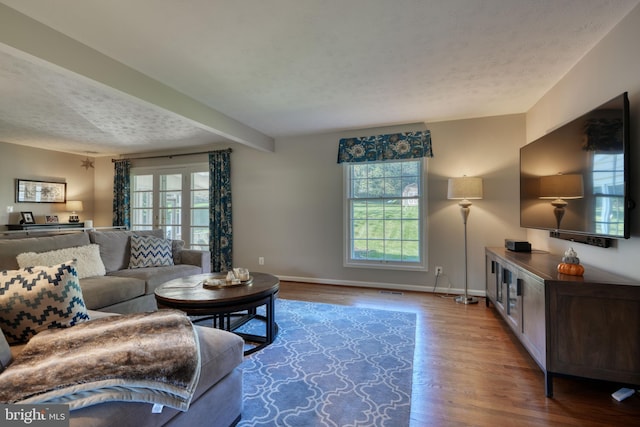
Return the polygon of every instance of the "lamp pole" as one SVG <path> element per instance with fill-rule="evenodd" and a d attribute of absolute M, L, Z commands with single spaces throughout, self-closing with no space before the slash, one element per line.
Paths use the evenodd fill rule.
<path fill-rule="evenodd" d="M 470 207 L 472 203 L 468 199 L 464 199 L 459 202 L 464 229 L 464 265 L 465 273 L 464 292 L 464 296 L 459 296 L 455 298 L 455 302 L 465 304 L 475 304 L 479 302 L 476 298 L 468 296 L 468 252 L 467 229 L 467 221 L 470 211 Z"/>

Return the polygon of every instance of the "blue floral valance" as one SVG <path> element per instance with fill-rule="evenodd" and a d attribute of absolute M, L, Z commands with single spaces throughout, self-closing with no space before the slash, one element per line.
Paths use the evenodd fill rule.
<path fill-rule="evenodd" d="M 358 162 L 391 160 L 408 159 L 433 156 L 430 130 L 420 131 L 388 134 L 364 137 L 347 138 L 340 139 L 339 144 L 338 163 L 349 162 Z"/>

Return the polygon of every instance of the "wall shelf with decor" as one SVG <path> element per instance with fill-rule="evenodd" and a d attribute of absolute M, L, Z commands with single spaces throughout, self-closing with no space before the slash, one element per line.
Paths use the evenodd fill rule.
<path fill-rule="evenodd" d="M 36 224 L 7 224 L 6 226 L 8 230 L 13 231 L 27 231 L 40 230 L 49 231 L 61 229 L 71 229 L 69 228 L 78 229 L 76 228 L 84 229 L 84 222 L 79 222 L 77 223 L 58 223 Z"/>

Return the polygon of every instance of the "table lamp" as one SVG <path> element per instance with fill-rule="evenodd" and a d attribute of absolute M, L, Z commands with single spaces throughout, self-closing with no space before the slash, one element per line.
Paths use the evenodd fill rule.
<path fill-rule="evenodd" d="M 78 223 L 79 221 L 79 217 L 76 212 L 81 212 L 83 209 L 83 205 L 82 201 L 67 201 L 66 204 L 66 211 L 70 211 L 71 213 L 69 217 L 69 223 Z"/>

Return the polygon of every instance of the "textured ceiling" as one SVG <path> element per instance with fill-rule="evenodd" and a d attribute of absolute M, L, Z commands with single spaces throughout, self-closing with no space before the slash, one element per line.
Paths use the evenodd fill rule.
<path fill-rule="evenodd" d="M 176 146 L 176 141 L 185 146 L 205 145 L 220 139 L 180 117 L 84 79 L 53 71 L 48 67 L 32 63 L 19 57 L 0 52 L 0 141 L 29 145 L 69 152 L 94 154 L 107 153 L 142 152 Z"/>
<path fill-rule="evenodd" d="M 170 0 L 1 0 L 6 5 L 267 136 L 276 137 L 422 121 L 427 122 L 525 112 L 625 16 L 640 0 L 274 0 L 270 1 Z M 206 126 L 112 88 L 60 70 L 6 49 L 0 49 L 0 141 L 37 145 L 64 151 L 93 152 L 97 155 L 137 152 L 205 144 L 226 139 Z"/>

